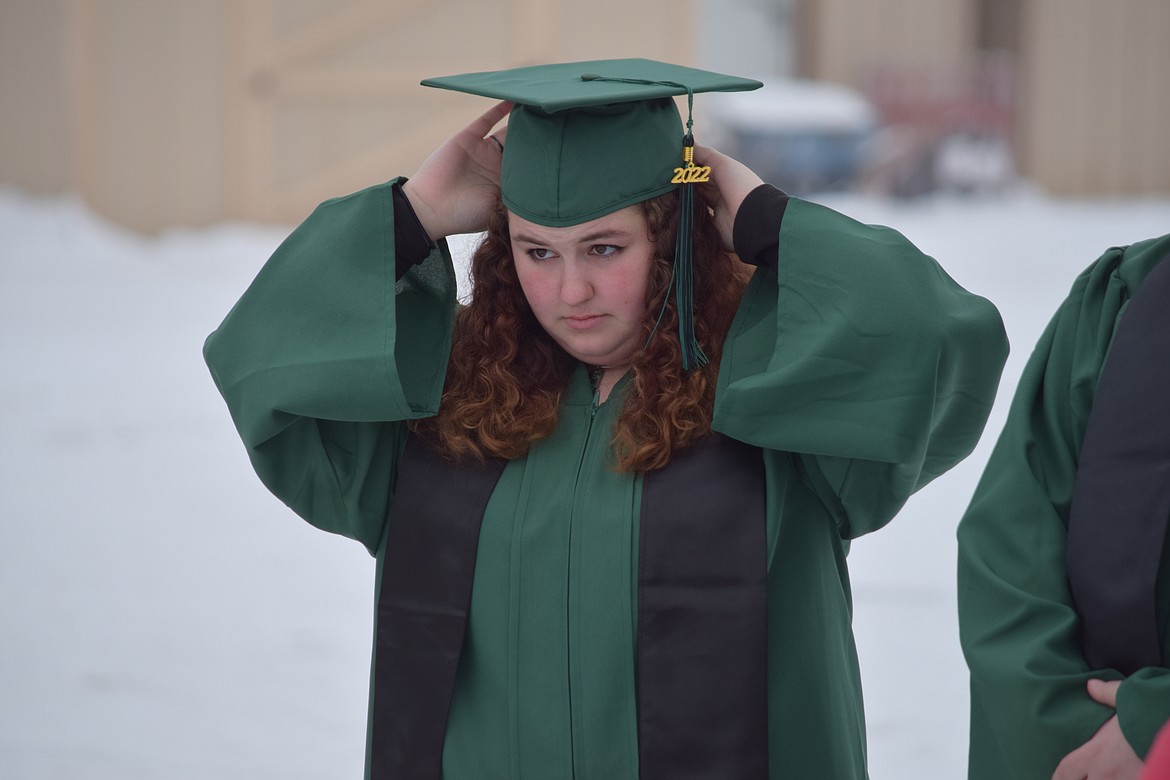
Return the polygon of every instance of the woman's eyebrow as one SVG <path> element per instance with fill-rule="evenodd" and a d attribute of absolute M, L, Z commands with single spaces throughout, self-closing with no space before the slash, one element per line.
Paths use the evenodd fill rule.
<path fill-rule="evenodd" d="M 579 244 L 586 243 L 592 243 L 605 240 L 624 239 L 630 235 L 628 231 L 622 228 L 602 229 L 582 236 L 575 241 Z M 511 235 L 514 242 L 538 245 L 546 245 L 552 242 L 521 233 L 515 233 Z"/>
<path fill-rule="evenodd" d="M 612 228 L 585 235 L 578 239 L 578 243 L 591 243 L 606 240 L 626 238 L 629 234 L 626 230 L 619 228 Z"/>

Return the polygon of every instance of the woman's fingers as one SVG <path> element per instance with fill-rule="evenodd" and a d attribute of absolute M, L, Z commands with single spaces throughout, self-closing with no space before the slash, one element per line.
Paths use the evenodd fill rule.
<path fill-rule="evenodd" d="M 501 101 L 490 108 L 475 120 L 466 128 L 467 132 L 474 135 L 478 138 L 485 138 L 491 133 L 493 129 L 510 111 L 513 105 L 510 101 Z"/>
<path fill-rule="evenodd" d="M 498 145 L 500 153 L 502 153 L 508 129 L 506 125 L 499 129 L 489 135 L 488 138 Z"/>
<path fill-rule="evenodd" d="M 1087 684 L 1087 689 L 1090 697 L 1099 703 L 1116 709 L 1116 703 L 1117 691 L 1121 684 L 1120 680 L 1110 681 L 1105 681 L 1097 679 L 1090 679 Z"/>

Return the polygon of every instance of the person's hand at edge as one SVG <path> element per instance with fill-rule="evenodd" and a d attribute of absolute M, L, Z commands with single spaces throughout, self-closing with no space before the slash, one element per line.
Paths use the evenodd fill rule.
<path fill-rule="evenodd" d="M 1068 754 L 1059 764 L 1051 780 L 1138 780 L 1144 765 L 1122 733 L 1116 714 L 1113 714 L 1085 744 Z M 1116 709 L 1116 697 L 1121 681 L 1106 681 L 1093 679 L 1087 682 L 1088 693 L 1096 702 Z"/>

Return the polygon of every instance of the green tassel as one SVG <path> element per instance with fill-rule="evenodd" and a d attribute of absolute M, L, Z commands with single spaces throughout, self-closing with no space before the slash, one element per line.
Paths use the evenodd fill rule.
<path fill-rule="evenodd" d="M 704 353 L 695 336 L 693 294 L 693 252 L 692 235 L 694 220 L 694 183 L 682 183 L 679 195 L 679 216 L 673 272 L 680 344 L 684 371 L 690 371 L 709 364 L 709 359 Z M 692 131 L 694 90 L 690 86 L 672 81 L 655 81 L 630 78 L 606 77 L 594 74 L 583 74 L 580 78 L 584 81 L 601 81 L 634 84 L 655 84 L 675 87 L 686 91 L 688 108 L 684 141 L 684 164 L 688 169 L 692 166 L 694 140 Z M 659 322 L 665 310 L 665 299 L 659 317 Z M 656 321 L 651 337 L 659 325 Z"/>
<path fill-rule="evenodd" d="M 694 184 L 682 184 L 679 196 L 679 214 L 674 267 L 675 293 L 679 335 L 683 367 L 686 372 L 707 365 L 709 360 L 696 339 L 694 321 L 693 256 L 692 236 L 694 217 Z M 685 144 L 693 147 L 693 137 L 688 133 Z"/>

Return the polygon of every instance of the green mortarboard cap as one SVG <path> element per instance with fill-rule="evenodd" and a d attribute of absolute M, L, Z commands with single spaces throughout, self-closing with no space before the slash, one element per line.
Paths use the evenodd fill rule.
<path fill-rule="evenodd" d="M 695 93 L 743 91 L 758 89 L 762 82 L 647 59 L 619 59 L 542 65 L 429 79 L 421 84 L 514 102 L 501 167 L 501 193 L 505 207 L 526 220 L 550 227 L 564 227 L 583 223 L 671 191 L 681 185 L 679 227 L 673 270 L 683 368 L 689 370 L 709 362 L 696 340 L 693 321 L 691 236 L 694 199 L 692 182 L 704 180 L 675 173 L 680 169 L 698 173 L 691 159 L 691 103 Z M 673 97 L 684 95 L 689 99 L 685 131 Z"/>
<path fill-rule="evenodd" d="M 509 210 L 530 221 L 555 228 L 578 224 L 670 191 L 674 168 L 683 165 L 683 123 L 671 97 L 713 91 L 748 91 L 762 86 L 758 81 L 645 59 L 618 59 L 533 66 L 428 79 L 421 84 L 513 102 L 501 172 L 502 197 Z"/>

